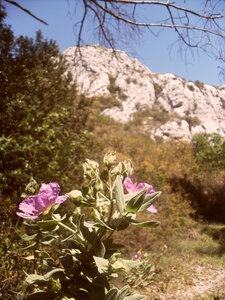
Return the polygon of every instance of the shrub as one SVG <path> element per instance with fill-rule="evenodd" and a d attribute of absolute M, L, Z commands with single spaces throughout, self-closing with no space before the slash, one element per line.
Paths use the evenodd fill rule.
<path fill-rule="evenodd" d="M 224 170 L 225 168 L 225 139 L 215 132 L 214 134 L 208 135 L 199 134 L 194 136 L 191 144 L 194 157 L 201 170 L 209 170 L 213 169 L 218 170 Z"/>
<path fill-rule="evenodd" d="M 115 84 L 116 80 L 115 76 L 114 78 L 110 73 L 109 75 L 109 79 L 110 83 L 107 87 L 108 90 L 112 96 L 112 97 L 116 98 L 117 97 L 122 100 L 126 100 L 127 98 L 127 97 L 123 92 L 121 88 Z"/>
<path fill-rule="evenodd" d="M 189 125 L 189 126 L 194 127 L 192 126 L 197 126 L 201 124 L 201 122 L 199 118 L 195 116 L 194 117 L 192 116 L 187 116 L 184 118 L 185 120 Z"/>
<path fill-rule="evenodd" d="M 188 84 L 187 86 L 189 90 L 193 92 L 195 90 L 193 86 L 194 85 Z"/>
<path fill-rule="evenodd" d="M 163 86 L 160 85 L 156 83 L 154 83 L 155 97 L 155 99 L 159 99 L 158 98 L 161 93 L 163 89 Z"/>
<path fill-rule="evenodd" d="M 35 274 L 28 275 L 26 279 L 28 299 L 44 298 L 49 299 L 59 299 L 68 298 L 93 300 L 102 299 L 119 299 L 123 300 L 136 299 L 146 300 L 146 296 L 136 295 L 131 295 L 130 287 L 126 285 L 120 290 L 110 285 L 111 279 L 117 277 L 119 272 L 129 273 L 134 268 L 140 266 L 140 273 L 153 271 L 145 268 L 139 261 L 123 259 L 120 253 L 120 249 L 123 245 L 116 243 L 112 237 L 115 232 L 122 231 L 131 226 L 138 228 L 149 228 L 158 226 L 159 222 L 151 220 L 143 222 L 136 219 L 144 210 L 155 211 L 152 203 L 160 196 L 160 192 L 155 192 L 151 186 L 145 183 L 135 184 L 126 176 L 132 172 L 131 162 L 127 160 L 117 164 L 115 152 L 107 152 L 103 160 L 104 165 L 101 171 L 97 162 L 87 159 L 83 166 L 86 183 L 82 191 L 74 190 L 64 196 L 59 196 L 59 187 L 57 183 L 53 183 L 42 185 L 37 195 L 26 198 L 20 208 L 21 212 L 17 213 L 25 219 L 35 219 L 24 222 L 29 232 L 22 237 L 29 244 L 35 265 Z M 56 211 L 61 203 L 67 200 L 74 203 L 74 209 L 66 217 Z M 65 246 L 59 252 L 55 246 L 59 241 Z M 46 267 L 45 274 L 41 276 L 40 267 L 43 263 Z M 44 207 L 34 206 L 44 197 Z M 126 177 L 124 184 L 129 194 L 124 194 L 122 180 Z M 48 252 L 49 246 L 55 251 Z M 34 192 L 36 188 L 36 183 L 33 187 Z M 132 282 L 136 280 L 131 278 Z"/>
<path fill-rule="evenodd" d="M 196 80 L 195 83 L 196 86 L 202 91 L 204 88 L 204 83 L 203 83 L 198 80 Z"/>

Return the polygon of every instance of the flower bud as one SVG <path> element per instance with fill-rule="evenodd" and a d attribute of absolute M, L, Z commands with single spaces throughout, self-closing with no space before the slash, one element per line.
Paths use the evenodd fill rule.
<path fill-rule="evenodd" d="M 84 176 L 91 178 L 98 176 L 99 172 L 99 164 L 96 162 L 92 160 L 86 159 L 86 162 L 82 165 L 83 167 L 84 172 Z"/>
<path fill-rule="evenodd" d="M 116 152 L 112 151 L 110 151 L 106 153 L 103 159 L 104 164 L 108 167 L 110 167 L 116 163 Z"/>
<path fill-rule="evenodd" d="M 77 190 L 72 190 L 72 191 L 66 194 L 66 195 L 70 200 L 75 201 L 82 201 L 83 199 L 83 197 L 81 191 Z"/>
<path fill-rule="evenodd" d="M 128 175 L 132 175 L 133 173 L 133 166 L 131 160 L 126 160 L 122 162 L 123 166 L 123 173 L 125 173 L 128 177 Z"/>

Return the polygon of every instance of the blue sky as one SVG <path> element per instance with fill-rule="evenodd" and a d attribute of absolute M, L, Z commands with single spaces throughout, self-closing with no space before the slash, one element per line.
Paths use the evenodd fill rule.
<path fill-rule="evenodd" d="M 170 72 L 189 80 L 195 81 L 196 80 L 214 85 L 221 85 L 225 82 L 219 77 L 218 62 L 211 59 L 203 53 L 195 54 L 194 58 L 189 51 L 186 60 L 179 52 L 179 48 L 175 46 L 171 47 L 176 40 L 176 35 L 171 31 L 167 30 L 162 32 L 158 37 L 155 37 L 145 30 L 139 38 L 129 39 L 129 43 L 126 46 L 119 43 L 119 48 L 126 51 L 130 56 L 138 58 L 143 63 L 153 72 L 164 73 Z M 37 30 L 41 29 L 45 38 L 55 40 L 62 51 L 71 46 L 76 45 L 76 38 L 74 26 L 78 20 L 80 12 L 78 7 L 75 16 L 74 12 L 76 0 L 20 0 L 19 3 L 30 10 L 36 15 L 47 22 L 48 26 L 42 24 L 12 5 L 8 4 L 4 2 L 8 16 L 5 23 L 10 24 L 16 36 L 22 34 L 30 37 L 34 37 Z M 96 38 L 91 31 L 87 29 L 84 34 L 86 44 L 97 43 Z M 90 23 L 89 28 L 93 25 Z M 156 11 L 156 14 L 161 12 Z M 193 0 L 189 2 L 194 2 Z"/>

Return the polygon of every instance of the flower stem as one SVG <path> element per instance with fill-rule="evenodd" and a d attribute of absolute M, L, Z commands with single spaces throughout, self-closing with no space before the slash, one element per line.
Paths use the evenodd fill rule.
<path fill-rule="evenodd" d="M 76 231 L 66 225 L 59 221 L 58 224 L 62 227 L 66 229 L 74 234 L 76 234 Z"/>

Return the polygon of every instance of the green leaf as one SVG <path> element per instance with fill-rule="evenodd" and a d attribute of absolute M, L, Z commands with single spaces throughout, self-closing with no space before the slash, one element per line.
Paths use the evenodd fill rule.
<path fill-rule="evenodd" d="M 80 221 L 80 230 L 83 236 L 89 243 L 94 244 L 96 240 L 97 236 L 96 232 L 94 230 L 94 224 L 92 223 L 84 222 L 84 216 L 82 216 L 82 219 Z"/>
<path fill-rule="evenodd" d="M 113 231 L 113 228 L 109 227 L 104 221 L 98 218 L 95 218 L 95 220 L 98 224 L 95 225 L 95 226 L 110 230 L 111 231 Z"/>
<path fill-rule="evenodd" d="M 50 245 L 54 240 L 55 242 L 55 238 L 52 238 L 52 239 L 40 242 L 42 243 L 40 244 L 46 245 Z"/>
<path fill-rule="evenodd" d="M 47 279 L 43 276 L 35 274 L 30 274 L 32 275 L 28 275 L 25 280 L 27 284 L 32 285 L 30 284 L 34 284 L 43 283 L 47 281 Z"/>
<path fill-rule="evenodd" d="M 147 300 L 147 297 L 143 295 L 135 294 L 133 295 L 131 295 L 124 298 L 124 300 Z"/>
<path fill-rule="evenodd" d="M 109 265 L 109 261 L 108 260 L 101 257 L 99 257 L 93 256 L 95 262 L 97 267 L 98 271 L 100 274 L 107 273 Z"/>
<path fill-rule="evenodd" d="M 22 250 L 26 250 L 32 248 L 36 245 L 36 242 L 33 242 L 33 243 L 24 248 L 22 248 Z"/>
<path fill-rule="evenodd" d="M 25 241 L 30 241 L 34 239 L 38 234 L 39 233 L 35 233 L 35 234 L 28 236 L 30 235 L 25 234 L 20 237 Z"/>
<path fill-rule="evenodd" d="M 145 188 L 139 192 L 133 197 L 129 200 L 126 206 L 126 211 L 132 213 L 136 213 L 138 211 L 142 204 L 144 200 L 145 195 L 147 191 L 147 188 Z"/>
<path fill-rule="evenodd" d="M 102 257 L 104 257 L 106 252 L 106 249 L 104 244 L 99 240 L 97 240 L 94 249 L 95 247 L 95 256 Z"/>
<path fill-rule="evenodd" d="M 124 214 L 125 206 L 125 202 L 123 188 L 121 177 L 118 175 L 117 175 L 115 183 L 115 195 L 117 207 L 120 213 L 123 214 Z"/>
<path fill-rule="evenodd" d="M 46 231 L 51 231 L 55 229 L 58 224 L 58 221 L 54 220 L 48 220 L 44 221 L 38 221 L 37 224 L 40 228 Z"/>
<path fill-rule="evenodd" d="M 140 223 L 136 222 L 132 222 L 131 224 L 137 226 L 135 227 L 143 228 L 147 227 L 148 228 L 152 227 L 156 227 L 160 225 L 160 222 L 156 221 L 149 221 L 145 222 L 138 222 Z"/>
<path fill-rule="evenodd" d="M 132 269 L 140 265 L 141 263 L 140 261 L 126 260 L 127 259 L 118 258 L 114 264 L 113 263 L 112 267 L 117 270 L 121 270 L 127 272 L 128 272 Z"/>
<path fill-rule="evenodd" d="M 130 224 L 129 221 L 123 218 L 119 218 L 114 220 L 113 220 L 111 224 L 110 224 L 113 228 L 113 229 L 117 230 L 117 231 L 126 229 L 129 225 Z"/>
<path fill-rule="evenodd" d="M 44 277 L 47 281 L 54 275 L 58 273 L 65 273 L 64 269 L 60 268 L 56 268 L 51 271 L 45 274 Z"/>
<path fill-rule="evenodd" d="M 106 296 L 106 299 L 104 300 L 115 300 L 117 296 L 118 292 L 118 289 L 117 288 L 114 288 L 110 289 Z"/>
<path fill-rule="evenodd" d="M 117 300 L 122 300 L 127 296 L 130 294 L 130 286 L 127 285 L 125 286 L 119 291 L 117 296 L 116 299 Z"/>
<path fill-rule="evenodd" d="M 155 202 L 158 197 L 160 197 L 161 193 L 160 191 L 156 192 L 155 192 L 151 194 L 147 194 L 145 197 L 143 202 L 139 210 L 139 212 L 144 211 Z"/>
<path fill-rule="evenodd" d="M 73 264 L 74 264 L 72 255 L 71 255 L 67 253 L 65 256 L 61 257 L 60 256 L 60 261 L 65 269 L 69 269 L 73 268 Z"/>
<path fill-rule="evenodd" d="M 43 291 L 40 291 L 33 293 L 26 297 L 27 300 L 51 300 L 49 299 L 53 300 L 56 299 L 57 295 L 56 294 L 52 292 Z"/>

